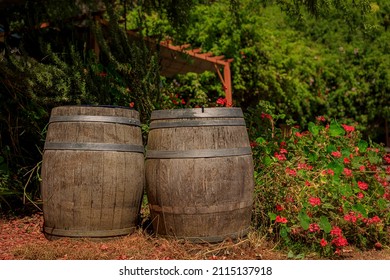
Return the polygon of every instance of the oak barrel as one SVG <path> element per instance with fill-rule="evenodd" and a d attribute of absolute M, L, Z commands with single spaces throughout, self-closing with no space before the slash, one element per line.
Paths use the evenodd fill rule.
<path fill-rule="evenodd" d="M 227 238 L 237 239 L 245 236 L 250 225 L 252 208 L 254 184 L 252 155 L 243 114 L 241 108 L 196 108 L 189 109 L 159 110 L 152 112 L 147 147 L 145 167 L 146 187 L 153 228 L 158 235 L 197 242 L 220 242 Z"/>
<path fill-rule="evenodd" d="M 104 106 L 63 106 L 52 109 L 46 137 L 42 162 L 41 177 L 41 193 L 43 201 L 44 223 L 44 234 L 49 239 L 55 239 L 60 237 L 83 238 L 96 238 L 103 239 L 126 235 L 132 233 L 137 225 L 139 209 L 144 187 L 144 153 L 138 112 L 129 108 Z"/>

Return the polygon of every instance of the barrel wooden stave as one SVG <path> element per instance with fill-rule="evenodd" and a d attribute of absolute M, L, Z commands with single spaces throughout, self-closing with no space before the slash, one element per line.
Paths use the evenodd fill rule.
<path fill-rule="evenodd" d="M 146 183 L 153 224 L 157 234 L 196 241 L 218 242 L 227 237 L 238 238 L 245 235 L 250 224 L 253 195 L 253 165 L 251 153 L 247 153 L 230 156 L 223 155 L 235 149 L 250 149 L 248 136 L 245 126 L 193 126 L 158 128 L 150 131 L 148 141 L 148 154 L 157 153 L 153 158 L 147 156 L 146 165 Z M 177 122 L 183 121 L 183 125 L 194 118 L 175 119 L 174 115 L 168 119 L 153 119 L 151 125 L 158 126 L 162 123 Z M 173 156 L 178 158 L 158 158 L 159 156 L 164 157 L 164 152 L 176 150 Z M 223 120 L 229 122 L 230 118 L 218 111 L 218 121 Z M 215 120 L 209 110 L 205 110 L 210 114 L 206 118 L 201 115 L 202 121 L 211 121 Z M 196 157 L 197 153 L 204 154 L 217 152 L 217 154 L 209 157 Z M 182 156 L 189 151 L 193 151 L 188 158 Z"/>
<path fill-rule="evenodd" d="M 136 152 L 99 151 L 83 150 L 53 150 L 49 149 L 44 152 L 42 164 L 42 182 L 41 189 L 44 206 L 45 234 L 47 238 L 52 239 L 63 236 L 72 237 L 108 238 L 128 234 L 135 230 L 144 184 L 144 157 L 142 153 Z M 46 143 L 98 143 L 142 145 L 140 128 L 123 124 L 90 122 L 55 122 L 49 124 Z M 128 118 L 138 118 L 138 112 L 131 110 L 114 108 L 96 107 L 69 106 L 53 108 L 52 116 L 89 115 L 121 116 Z"/>

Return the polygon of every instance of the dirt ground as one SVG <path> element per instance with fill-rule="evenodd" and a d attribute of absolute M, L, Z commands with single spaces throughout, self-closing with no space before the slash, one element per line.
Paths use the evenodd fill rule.
<path fill-rule="evenodd" d="M 271 243 L 255 233 L 250 233 L 246 239 L 235 241 L 226 241 L 216 244 L 194 244 L 187 242 L 172 240 L 151 236 L 140 229 L 131 235 L 113 240 L 96 242 L 85 239 L 79 240 L 66 238 L 49 242 L 42 233 L 43 217 L 41 212 L 32 215 L 22 217 L 0 218 L 0 260 L 54 260 L 58 259 L 85 260 L 114 260 L 118 259 L 125 260 L 159 260 L 163 259 L 196 260 L 214 259 L 223 260 L 288 260 L 288 253 L 276 249 L 276 245 Z M 390 248 L 384 248 L 377 250 L 362 251 L 352 247 L 346 247 L 341 258 L 349 260 L 390 260 Z M 303 259 L 320 259 L 316 254 L 306 255 Z"/>

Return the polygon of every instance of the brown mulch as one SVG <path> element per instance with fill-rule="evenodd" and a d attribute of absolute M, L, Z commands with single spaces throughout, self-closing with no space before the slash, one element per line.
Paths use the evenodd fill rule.
<path fill-rule="evenodd" d="M 30 216 L 20 217 L 0 217 L 0 260 L 52 260 L 61 259 L 84 260 L 114 260 L 118 259 L 149 260 L 174 259 L 187 260 L 221 259 L 238 260 L 254 260 L 258 259 L 269 260 L 288 260 L 287 253 L 275 249 L 275 245 L 254 233 L 250 233 L 247 239 L 235 241 L 226 241 L 216 244 L 196 244 L 175 240 L 168 240 L 163 238 L 153 237 L 140 229 L 133 234 L 117 239 L 97 242 L 85 239 L 71 239 L 67 238 L 51 241 L 47 240 L 42 233 L 43 219 L 41 212 Z M 372 250 L 362 251 L 352 247 L 346 247 L 342 255 L 342 259 L 359 260 L 390 260 L 390 248 L 384 248 L 380 250 Z M 321 259 L 314 254 L 305 256 L 305 259 Z"/>

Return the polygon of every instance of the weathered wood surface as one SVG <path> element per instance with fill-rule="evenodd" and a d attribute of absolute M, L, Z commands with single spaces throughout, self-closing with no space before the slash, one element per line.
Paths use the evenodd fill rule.
<path fill-rule="evenodd" d="M 236 108 L 205 108 L 203 116 L 201 109 L 189 109 L 190 114 L 184 110 L 154 111 L 152 115 L 151 129 L 149 133 L 145 168 L 146 172 L 146 187 L 154 230 L 160 235 L 167 236 L 199 242 L 218 242 L 228 237 L 235 239 L 244 236 L 250 226 L 254 185 L 252 156 L 245 123 L 235 121 L 243 118 L 241 110 Z M 200 120 L 208 122 L 207 126 L 190 126 Z M 209 125 L 213 120 L 218 120 L 214 126 Z M 182 124 L 171 127 L 170 122 Z M 226 125 L 221 124 L 224 120 Z"/>
<path fill-rule="evenodd" d="M 50 239 L 63 236 L 70 237 L 106 238 L 124 235 L 132 233 L 137 225 L 140 203 L 144 186 L 144 159 L 140 127 L 131 123 L 135 120 L 139 120 L 138 112 L 129 109 L 108 107 L 64 106 L 53 108 L 47 134 L 44 151 L 41 174 L 42 178 L 41 191 L 43 200 L 44 220 L 44 230 L 46 237 Z M 131 119 L 130 124 L 110 122 L 78 121 L 57 121 L 63 116 L 105 116 Z M 129 151 L 118 151 L 110 149 L 110 145 L 130 146 Z M 69 143 L 85 145 L 75 149 L 66 149 Z M 58 146 L 65 143 L 65 149 L 52 149 L 50 145 Z M 102 150 L 88 149 L 94 146 L 102 145 Z"/>

